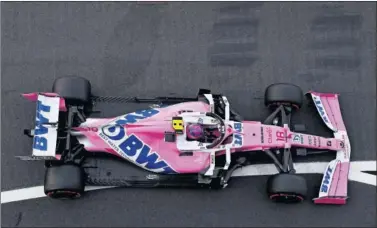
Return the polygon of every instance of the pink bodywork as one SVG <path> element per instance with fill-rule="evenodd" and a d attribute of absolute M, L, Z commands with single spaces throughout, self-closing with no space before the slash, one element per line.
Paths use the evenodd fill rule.
<path fill-rule="evenodd" d="M 137 136 L 142 142 L 150 147 L 152 151 L 158 154 L 159 158 L 168 164 L 178 173 L 196 173 L 208 167 L 210 162 L 208 152 L 195 151 L 192 156 L 180 156 L 180 152 L 175 143 L 164 141 L 164 132 L 174 132 L 171 121 L 174 116 L 178 115 L 181 111 L 190 110 L 197 112 L 209 112 L 209 105 L 203 102 L 186 102 L 162 108 L 156 108 L 160 112 L 153 116 L 147 118 L 141 119 L 134 123 L 123 125 L 128 136 L 133 135 Z M 287 128 L 276 126 L 264 125 L 256 121 L 243 121 L 243 146 L 231 149 L 231 153 L 246 151 L 258 151 L 273 148 L 282 148 L 294 146 L 322 149 L 337 150 L 340 148 L 340 141 L 336 139 L 327 139 L 323 137 L 304 134 L 300 134 L 303 138 L 302 142 L 293 141 L 294 132 L 292 132 Z M 108 119 L 87 119 L 87 121 L 76 129 L 86 138 L 80 140 L 85 146 L 86 150 L 96 152 L 98 151 L 110 153 L 117 156 L 123 157 L 100 137 L 98 133 L 102 127 L 112 123 L 118 118 L 112 118 Z M 227 136 L 234 132 L 230 126 L 228 125 Z M 326 144 L 329 140 L 332 142 L 330 147 Z M 285 132 L 287 135 L 287 141 L 284 136 Z M 312 138 L 311 142 L 308 138 Z M 224 154 L 220 152 L 218 155 Z"/>
<path fill-rule="evenodd" d="M 194 151 L 192 156 L 182 156 L 176 142 L 165 142 L 165 132 L 174 132 L 172 125 L 172 117 L 179 115 L 182 111 L 205 112 L 210 112 L 210 106 L 206 103 L 198 101 L 181 103 L 165 107 L 155 108 L 132 113 L 113 118 L 89 118 L 78 127 L 74 128 L 77 138 L 87 151 L 95 153 L 102 152 L 108 153 L 130 161 L 148 170 L 158 173 L 168 173 L 167 170 L 182 174 L 201 172 L 210 166 L 210 153 L 201 151 Z M 242 121 L 242 133 L 233 129 L 231 122 L 226 127 L 226 138 L 238 134 L 242 136 L 242 145 L 231 147 L 231 153 L 241 152 L 260 151 L 272 148 L 284 148 L 297 147 L 337 151 L 337 158 L 328 164 L 333 172 L 330 177 L 331 184 L 325 194 L 320 192 L 320 196 L 314 199 L 315 203 L 336 204 L 345 204 L 347 196 L 347 188 L 350 154 L 350 147 L 347 132 L 342 117 L 337 94 L 332 94 L 309 92 L 313 97 L 314 104 L 319 101 L 318 112 L 326 125 L 334 132 L 334 138 L 327 138 L 319 136 L 292 132 L 287 126 L 283 127 L 270 125 L 265 125 L 258 121 Z M 38 93 L 31 93 L 22 95 L 29 100 L 38 101 Z M 103 136 L 105 131 L 123 136 L 114 140 Z M 156 169 L 148 168 L 148 158 L 155 163 L 163 164 L 167 167 L 160 166 Z M 138 140 L 121 148 L 120 144 L 132 137 Z M 63 98 L 61 98 L 59 108 L 63 112 L 67 110 Z M 39 93 L 48 96 L 55 97 L 59 95 L 52 93 Z M 117 123 L 115 122 L 129 118 L 134 121 L 129 121 Z M 131 151 L 130 147 L 137 145 L 139 146 L 137 150 Z M 220 151 L 216 155 L 223 155 L 226 150 Z M 324 177 L 321 188 L 323 187 L 326 175 Z M 124 150 L 130 150 L 128 155 Z M 124 135 L 119 134 L 124 131 Z M 140 154 L 144 155 L 141 159 Z"/>
<path fill-rule="evenodd" d="M 346 130 L 342 117 L 337 94 L 328 94 L 311 92 L 315 97 L 312 101 L 319 102 L 323 110 L 317 110 L 324 122 L 338 137 L 330 138 L 307 134 L 297 133 L 292 131 L 286 126 L 282 127 L 278 126 L 265 125 L 258 121 L 242 121 L 242 146 L 232 148 L 230 153 L 242 152 L 259 151 L 272 148 L 283 148 L 298 147 L 316 149 L 330 150 L 337 153 L 337 158 L 328 165 L 335 164 L 332 175 L 328 177 L 325 171 L 321 187 L 322 189 L 326 183 L 326 178 L 331 178 L 331 183 L 325 193 L 320 193 L 320 196 L 313 201 L 318 204 L 345 204 L 347 197 L 347 187 L 349 167 L 350 151 L 350 147 Z M 180 152 L 175 142 L 164 142 L 164 132 L 174 132 L 171 119 L 182 111 L 207 112 L 210 110 L 210 106 L 203 102 L 187 102 L 157 109 L 158 113 L 150 117 L 141 119 L 134 123 L 127 124 L 123 125 L 127 136 L 134 135 L 138 137 L 143 143 L 149 146 L 154 153 L 158 154 L 159 160 L 166 162 L 171 169 L 178 173 L 197 173 L 202 171 L 209 167 L 210 163 L 210 155 L 208 152 L 194 151 L 193 156 L 180 156 Z M 97 132 L 91 131 L 100 129 L 105 125 L 114 123 L 117 118 L 111 119 L 90 119 L 78 129 L 82 134 L 86 136 L 88 143 L 87 150 L 92 151 L 105 151 L 120 157 L 124 157 L 114 150 L 99 136 Z M 235 131 L 231 125 L 227 125 L 226 136 L 232 135 Z M 223 155 L 226 151 L 219 151 L 216 155 Z"/>
<path fill-rule="evenodd" d="M 207 104 L 200 102 L 189 102 L 156 109 L 159 113 L 151 117 L 138 120 L 136 123 L 128 124 L 123 126 L 128 136 L 135 135 L 145 144 L 149 146 L 154 153 L 158 154 L 159 158 L 164 161 L 177 173 L 196 173 L 207 167 L 209 164 L 209 153 L 194 153 L 193 156 L 180 156 L 180 152 L 177 148 L 176 144 L 171 142 L 164 142 L 164 132 L 173 132 L 172 123 L 172 117 L 178 115 L 181 110 L 191 110 L 203 112 L 209 111 L 209 107 Z M 86 138 L 81 140 L 85 146 L 86 150 L 94 152 L 106 152 L 121 157 L 123 157 L 99 136 L 98 132 L 104 126 L 111 124 L 120 117 L 105 119 L 89 119 L 78 128 L 75 128 Z"/>

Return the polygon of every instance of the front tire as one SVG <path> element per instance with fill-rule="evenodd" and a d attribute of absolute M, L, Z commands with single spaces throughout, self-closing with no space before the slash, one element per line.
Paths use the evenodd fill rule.
<path fill-rule="evenodd" d="M 264 101 L 266 106 L 275 108 L 276 107 L 280 105 L 289 106 L 291 106 L 297 109 L 301 108 L 303 103 L 304 97 L 303 90 L 302 92 L 301 88 L 293 84 L 285 83 L 275 83 L 277 84 L 272 84 L 266 88 L 265 93 Z"/>
<path fill-rule="evenodd" d="M 53 166 L 46 168 L 45 178 L 44 185 L 44 191 L 46 195 L 52 198 L 61 199 L 72 199 L 81 197 L 84 192 L 85 182 L 84 170 L 80 167 L 72 164 L 64 164 L 57 166 Z"/>
<path fill-rule="evenodd" d="M 277 174 L 269 177 L 267 184 L 267 192 L 269 197 L 272 201 L 284 203 L 298 203 L 304 201 L 307 196 L 307 184 L 305 179 L 301 176 L 295 174 L 281 173 L 282 174 Z"/>

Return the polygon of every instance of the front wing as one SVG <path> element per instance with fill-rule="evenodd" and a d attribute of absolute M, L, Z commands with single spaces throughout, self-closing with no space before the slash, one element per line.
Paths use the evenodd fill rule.
<path fill-rule="evenodd" d="M 333 131 L 334 137 L 343 141 L 342 145 L 343 149 L 337 151 L 336 158 L 329 163 L 326 168 L 319 191 L 319 196 L 313 200 L 317 204 L 345 204 L 348 197 L 347 192 L 348 177 L 350 165 L 351 146 L 342 116 L 339 103 L 338 94 L 311 92 L 309 93 L 323 121 L 329 129 Z"/>

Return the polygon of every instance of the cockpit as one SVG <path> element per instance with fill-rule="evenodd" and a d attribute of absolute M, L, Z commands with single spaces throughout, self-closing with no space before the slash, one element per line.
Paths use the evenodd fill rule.
<path fill-rule="evenodd" d="M 180 151 L 182 156 L 188 154 L 192 154 L 196 152 L 204 152 L 210 154 L 210 165 L 204 175 L 209 176 L 213 174 L 215 167 L 215 157 L 216 152 L 224 151 L 226 160 L 224 166 L 224 170 L 228 169 L 231 162 L 231 149 L 242 147 L 243 143 L 242 142 L 242 124 L 238 121 L 234 121 L 230 120 L 230 113 L 229 102 L 225 96 L 216 96 L 217 100 L 214 100 L 215 95 L 209 94 L 204 94 L 210 106 L 210 112 L 192 112 L 194 111 L 181 112 L 172 118 L 172 126 L 175 132 L 169 132 L 165 134 L 165 141 L 175 142 L 178 150 Z M 219 112 L 216 112 L 216 104 L 219 105 L 218 109 L 221 108 L 223 117 L 220 117 Z"/>
<path fill-rule="evenodd" d="M 178 149 L 183 151 L 196 150 L 203 150 L 216 148 L 220 145 L 225 144 L 231 139 L 232 130 L 230 126 L 226 126 L 225 121 L 220 117 L 214 113 L 208 112 L 209 113 L 195 112 L 186 112 L 188 113 L 183 113 L 173 118 L 173 127 L 176 132 L 176 141 Z"/>
<path fill-rule="evenodd" d="M 207 125 L 203 125 L 199 123 L 188 123 L 186 127 L 186 137 L 188 141 L 196 141 L 204 143 L 210 143 L 212 142 L 221 136 L 219 129 L 215 126 Z"/>

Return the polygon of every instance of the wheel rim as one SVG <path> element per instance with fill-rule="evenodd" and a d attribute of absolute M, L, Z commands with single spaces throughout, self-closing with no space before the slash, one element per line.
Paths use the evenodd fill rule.
<path fill-rule="evenodd" d="M 61 191 L 56 191 L 48 192 L 47 195 L 48 196 L 52 198 L 61 199 L 71 199 L 80 197 L 81 195 L 80 193 L 71 191 L 59 190 Z"/>
<path fill-rule="evenodd" d="M 276 194 L 270 195 L 270 199 L 276 202 L 290 203 L 294 203 L 301 202 L 304 200 L 302 196 L 294 194 L 286 194 L 280 193 L 282 194 Z"/>

